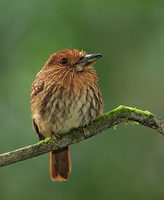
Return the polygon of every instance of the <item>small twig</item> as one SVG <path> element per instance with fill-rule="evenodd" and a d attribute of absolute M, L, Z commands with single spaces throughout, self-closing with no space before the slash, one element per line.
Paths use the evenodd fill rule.
<path fill-rule="evenodd" d="M 119 107 L 111 111 L 100 116 L 92 122 L 87 126 L 86 127 L 87 131 L 87 135 L 84 135 L 84 134 L 81 128 L 74 129 L 65 134 L 59 139 L 55 140 L 54 138 L 48 138 L 35 144 L 24 147 L 13 151 L 1 154 L 0 155 L 0 167 L 14 163 L 20 161 L 44 154 L 53 150 L 57 152 L 58 151 L 64 147 L 72 144 L 77 143 L 83 140 L 93 136 L 122 122 L 132 122 L 130 121 L 136 122 L 140 124 L 154 129 L 163 135 L 164 135 L 164 120 L 157 117 L 151 113 L 147 111 L 137 110 L 139 109 L 123 106 L 119 106 Z"/>

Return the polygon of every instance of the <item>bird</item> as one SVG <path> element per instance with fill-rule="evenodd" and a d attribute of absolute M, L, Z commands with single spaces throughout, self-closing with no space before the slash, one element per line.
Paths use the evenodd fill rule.
<path fill-rule="evenodd" d="M 32 126 L 35 132 L 37 133 L 39 140 L 43 140 L 48 137 L 59 137 L 73 128 L 81 127 L 84 128 L 92 121 L 103 112 L 103 105 L 102 94 L 98 84 L 98 78 L 93 65 L 96 60 L 103 56 L 100 54 L 87 54 L 85 51 L 71 48 L 68 48 L 54 53 L 51 55 L 41 70 L 37 73 L 36 78 L 31 87 L 31 100 L 32 122 Z M 52 181 L 66 181 L 68 178 L 71 171 L 71 165 L 69 145 L 58 152 L 50 151 L 49 171 L 50 177 Z"/>

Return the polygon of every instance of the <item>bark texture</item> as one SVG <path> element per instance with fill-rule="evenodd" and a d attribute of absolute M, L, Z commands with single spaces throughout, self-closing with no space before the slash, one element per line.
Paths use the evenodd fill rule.
<path fill-rule="evenodd" d="M 56 139 L 54 138 L 47 138 L 35 144 L 30 145 L 13 151 L 1 154 L 0 155 L 0 167 L 5 166 L 10 164 L 28 159 L 52 151 L 52 150 L 58 152 L 60 148 L 61 149 L 67 146 L 72 144 L 77 143 L 85 139 L 89 138 L 102 132 L 107 129 L 111 128 L 123 122 L 136 122 L 140 124 L 148 127 L 154 129 L 163 135 L 164 135 L 164 120 L 159 118 L 148 111 L 143 111 L 135 108 L 124 106 L 119 106 L 119 107 L 115 109 L 100 116 L 90 123 L 85 129 L 85 135 L 84 133 L 84 129 L 80 128 L 74 129 L 65 134 L 61 137 Z"/>

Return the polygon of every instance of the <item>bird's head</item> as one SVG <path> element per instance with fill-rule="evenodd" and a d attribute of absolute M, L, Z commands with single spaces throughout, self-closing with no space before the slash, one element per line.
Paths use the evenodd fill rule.
<path fill-rule="evenodd" d="M 73 77 L 86 72 L 90 72 L 93 73 L 94 71 L 94 69 L 92 67 L 93 64 L 97 59 L 102 57 L 102 55 L 100 54 L 88 54 L 84 51 L 80 51 L 76 49 L 74 49 L 70 48 L 72 49 L 67 49 L 59 51 L 51 55 L 47 62 L 46 63 L 43 69 L 46 71 L 50 72 L 48 73 L 58 74 L 63 80 L 71 75 L 71 77 Z"/>

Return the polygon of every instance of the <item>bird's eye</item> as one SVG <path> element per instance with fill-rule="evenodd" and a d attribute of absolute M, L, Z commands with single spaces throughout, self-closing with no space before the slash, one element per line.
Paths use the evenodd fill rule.
<path fill-rule="evenodd" d="M 63 65 L 67 65 L 68 63 L 68 59 L 67 58 L 63 58 L 60 60 L 60 64 Z"/>

